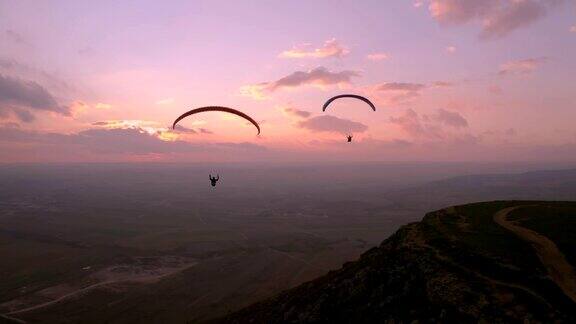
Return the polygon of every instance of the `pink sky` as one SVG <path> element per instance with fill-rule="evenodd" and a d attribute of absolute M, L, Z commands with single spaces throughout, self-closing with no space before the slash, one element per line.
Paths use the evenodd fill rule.
<path fill-rule="evenodd" d="M 129 161 L 293 161 L 330 159 L 340 161 L 576 161 L 576 2 L 564 0 L 294 1 L 277 2 L 263 1 L 50 1 L 0 0 L 0 162 Z M 184 111 L 205 105 L 221 105 L 241 109 L 261 123 L 262 133 L 258 138 L 253 127 L 242 120 L 219 113 L 200 114 L 181 123 L 188 131 L 171 132 L 167 127 Z M 334 102 L 325 114 L 320 108 L 326 99 L 341 92 L 367 95 L 377 106 L 376 113 L 363 103 L 347 99 Z M 346 143 L 345 133 L 355 133 L 354 143 Z"/>

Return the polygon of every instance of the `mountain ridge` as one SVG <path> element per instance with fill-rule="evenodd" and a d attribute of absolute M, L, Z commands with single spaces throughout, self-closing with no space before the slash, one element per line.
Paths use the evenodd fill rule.
<path fill-rule="evenodd" d="M 221 323 L 400 323 L 416 321 L 475 322 L 482 320 L 490 322 L 534 322 L 575 321 L 576 315 L 572 309 L 575 304 L 552 279 L 531 244 L 495 222 L 493 218 L 496 213 L 506 208 L 515 208 L 507 216 L 517 223 L 539 220 L 532 212 L 535 207 L 551 210 L 555 217 L 564 217 L 573 223 L 576 219 L 566 215 L 576 214 L 576 202 L 493 201 L 451 207 L 428 213 L 422 221 L 405 225 L 380 245 L 367 251 L 356 261 L 347 263 L 340 269 L 234 313 L 217 321 Z M 548 230 L 551 241 L 557 241 L 557 237 Z"/>

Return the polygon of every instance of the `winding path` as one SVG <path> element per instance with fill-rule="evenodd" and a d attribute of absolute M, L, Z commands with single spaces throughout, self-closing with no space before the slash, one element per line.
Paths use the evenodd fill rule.
<path fill-rule="evenodd" d="M 528 206 L 527 205 L 506 208 L 499 211 L 493 216 L 495 222 L 504 228 L 512 232 L 523 240 L 529 242 L 536 251 L 537 255 L 552 279 L 572 301 L 576 302 L 576 273 L 571 264 L 569 264 L 565 257 L 557 247 L 555 243 L 546 237 L 534 231 L 521 226 L 517 222 L 508 220 L 507 217 L 512 211 Z"/>

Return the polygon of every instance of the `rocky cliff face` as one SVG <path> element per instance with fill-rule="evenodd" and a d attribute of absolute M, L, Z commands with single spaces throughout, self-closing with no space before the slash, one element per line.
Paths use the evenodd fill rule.
<path fill-rule="evenodd" d="M 345 264 L 340 270 L 330 272 L 324 276 L 232 314 L 219 321 L 223 323 L 385 323 L 447 322 L 462 323 L 483 321 L 493 323 L 528 322 L 574 322 L 576 304 L 564 294 L 546 272 L 533 247 L 494 222 L 492 217 L 498 210 L 527 202 L 493 202 L 454 207 L 430 213 L 420 222 L 404 226 L 379 246 L 364 253 L 359 260 Z"/>

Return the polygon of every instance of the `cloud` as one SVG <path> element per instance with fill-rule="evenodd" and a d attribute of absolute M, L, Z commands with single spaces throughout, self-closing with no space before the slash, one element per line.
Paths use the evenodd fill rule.
<path fill-rule="evenodd" d="M 389 54 L 385 53 L 372 53 L 367 55 L 367 59 L 371 61 L 379 61 L 386 60 L 390 58 Z"/>
<path fill-rule="evenodd" d="M 167 127 L 162 127 L 159 123 L 154 121 L 138 120 L 107 120 L 105 121 L 98 121 L 91 124 L 94 126 L 98 126 L 99 128 L 112 129 L 139 129 L 145 131 L 149 134 L 160 134 L 171 130 Z M 178 136 L 174 133 L 172 133 L 171 140 Z"/>
<path fill-rule="evenodd" d="M 176 125 L 173 131 L 173 132 L 185 134 L 198 134 L 196 133 L 198 132 L 193 129 L 182 126 L 178 124 L 179 125 Z"/>
<path fill-rule="evenodd" d="M 311 44 L 305 44 L 293 47 L 292 49 L 283 52 L 279 54 L 279 58 L 324 58 L 335 57 L 340 58 L 348 54 L 349 50 L 345 47 L 340 44 L 334 37 L 324 42 L 322 47 L 311 50 L 309 48 Z"/>
<path fill-rule="evenodd" d="M 546 57 L 541 57 L 539 58 L 532 58 L 512 61 L 505 63 L 501 65 L 498 73 L 500 76 L 511 75 L 519 75 L 532 73 L 534 71 L 548 60 Z"/>
<path fill-rule="evenodd" d="M 347 134 L 358 133 L 365 132 L 368 128 L 367 126 L 361 123 L 328 115 L 324 115 L 312 117 L 312 113 L 294 108 L 294 107 L 289 106 L 281 109 L 283 113 L 295 122 L 294 126 L 298 128 L 305 129 L 314 132 L 329 132 Z"/>
<path fill-rule="evenodd" d="M 96 109 L 101 109 L 106 110 L 112 108 L 112 105 L 104 103 L 97 103 L 95 106 Z"/>
<path fill-rule="evenodd" d="M 302 71 L 297 71 L 270 84 L 270 90 L 274 91 L 281 88 L 287 88 L 296 87 L 309 84 L 318 85 L 350 84 L 352 77 L 356 77 L 360 75 L 358 72 L 354 71 L 331 72 L 323 67 L 319 67 L 306 72 Z"/>
<path fill-rule="evenodd" d="M 423 84 L 413 83 L 404 83 L 392 82 L 390 83 L 385 83 L 379 86 L 378 89 L 382 91 L 405 91 L 416 92 L 421 90 L 427 87 Z"/>
<path fill-rule="evenodd" d="M 434 81 L 426 84 L 409 82 L 387 82 L 369 86 L 364 89 L 368 95 L 377 99 L 380 104 L 387 105 L 405 104 L 411 102 L 420 96 L 424 90 L 431 89 L 438 89 L 454 87 L 457 83 L 446 81 Z"/>
<path fill-rule="evenodd" d="M 436 120 L 445 125 L 450 126 L 457 128 L 463 128 L 468 127 L 468 121 L 457 112 L 453 112 L 442 109 L 438 109 L 436 114 L 432 116 Z"/>
<path fill-rule="evenodd" d="M 438 109 L 433 115 L 420 115 L 412 109 L 407 109 L 404 114 L 398 117 L 391 117 L 390 122 L 400 127 L 406 133 L 415 139 L 427 141 L 443 141 L 447 140 L 454 141 L 460 141 L 468 138 L 472 135 L 460 132 L 464 129 L 468 127 L 468 121 L 458 113 L 449 111 L 442 109 Z"/>
<path fill-rule="evenodd" d="M 244 86 L 239 90 L 242 95 L 251 97 L 255 99 L 265 99 L 267 95 L 281 89 L 291 88 L 295 88 L 307 85 L 318 86 L 322 87 L 332 85 L 346 85 L 350 84 L 352 78 L 360 76 L 360 72 L 347 70 L 336 72 L 332 72 L 324 67 L 318 67 L 308 71 L 297 71 L 275 81 L 271 82 L 266 82 L 252 85 Z"/>
<path fill-rule="evenodd" d="M 429 10 L 432 17 L 442 24 L 462 24 L 475 21 L 482 24 L 482 29 L 479 35 L 481 39 L 491 39 L 503 37 L 515 30 L 529 25 L 545 16 L 549 10 L 557 4 L 564 2 L 561 0 L 430 0 Z"/>
<path fill-rule="evenodd" d="M 286 115 L 290 117 L 303 118 L 305 119 L 311 116 L 311 113 L 307 111 L 300 110 L 290 106 L 288 107 L 286 107 L 282 108 L 282 112 Z"/>
<path fill-rule="evenodd" d="M 30 112 L 27 110 L 17 108 L 13 108 L 13 112 L 20 121 L 27 123 L 29 123 L 35 120 L 35 116 Z"/>
<path fill-rule="evenodd" d="M 453 24 L 458 24 L 465 23 L 474 19 L 485 17 L 491 13 L 495 7 L 499 4 L 500 0 L 431 0 L 429 6 L 429 11 L 433 18 L 444 24 L 450 23 Z"/>
<path fill-rule="evenodd" d="M 204 128 L 200 128 L 196 130 L 194 129 L 185 127 L 178 124 L 177 124 L 174 130 L 168 130 L 177 134 L 213 134 L 213 132 L 209 130 Z"/>
<path fill-rule="evenodd" d="M 66 115 L 70 115 L 70 111 L 69 108 L 58 104 L 55 98 L 43 87 L 37 83 L 32 81 L 25 81 L 20 79 L 2 75 L 0 73 L 0 104 L 12 106 L 24 107 L 39 110 L 50 111 Z"/>
<path fill-rule="evenodd" d="M 155 104 L 160 105 L 168 105 L 174 103 L 174 98 L 163 98 L 165 99 L 161 99 L 155 102 Z"/>
<path fill-rule="evenodd" d="M 29 123 L 35 120 L 35 116 L 30 112 L 27 110 L 15 107 L 9 107 L 0 105 L 0 120 L 7 119 L 15 119 L 25 123 Z"/>
<path fill-rule="evenodd" d="M 177 140 L 171 141 L 162 140 L 159 133 L 150 133 L 146 130 L 139 128 L 94 128 L 71 134 L 48 133 L 25 130 L 15 127 L 0 127 L 0 143 L 24 143 L 35 152 L 42 149 L 46 149 L 66 155 L 57 157 L 62 160 L 73 159 L 76 155 L 86 152 L 95 153 L 103 157 L 110 155 L 124 155 L 129 156 L 133 155 L 176 154 L 201 154 L 206 152 L 217 153 L 254 153 L 267 151 L 266 147 L 250 143 L 215 143 L 211 144 L 197 143 L 191 143 Z"/>
<path fill-rule="evenodd" d="M 541 18 L 544 17 L 547 11 L 547 7 L 544 3 L 547 1 L 525 0 L 520 1 L 513 1 L 505 8 L 486 18 L 480 37 L 485 39 L 498 38 L 506 35 L 512 31 L 521 27 L 528 25 Z"/>
<path fill-rule="evenodd" d="M 404 131 L 408 134 L 416 138 L 425 137 L 429 137 L 438 138 L 437 129 L 431 127 L 424 124 L 423 123 L 419 115 L 412 109 L 409 109 L 404 112 L 404 114 L 398 117 L 390 117 L 390 122 L 399 126 Z"/>
<path fill-rule="evenodd" d="M 5 30 L 5 34 L 8 39 L 13 42 L 17 44 L 25 44 L 26 42 L 23 36 L 15 31 L 13 30 L 7 29 L 9 30 Z"/>
<path fill-rule="evenodd" d="M 171 126 L 167 127 L 162 126 L 158 122 L 142 120 L 108 120 L 106 121 L 99 121 L 92 123 L 92 126 L 97 126 L 97 129 L 137 129 L 157 137 L 161 140 L 166 141 L 178 141 L 182 136 L 198 134 L 212 134 L 212 132 L 203 128 L 195 129 L 185 127 L 177 124 L 174 130 Z"/>
<path fill-rule="evenodd" d="M 324 115 L 320 116 L 314 117 L 298 122 L 297 127 L 303 128 L 315 132 L 334 132 L 347 134 L 352 133 L 356 133 L 365 132 L 368 128 L 365 124 L 360 123 L 345 119 L 343 119 L 328 115 Z"/>
<path fill-rule="evenodd" d="M 13 59 L 5 58 L 0 57 L 0 74 L 23 80 L 33 80 L 44 86 L 44 88 L 50 89 L 50 92 L 57 91 L 76 94 L 77 92 L 72 86 L 54 75 L 43 70 L 26 64 L 21 63 Z"/>
<path fill-rule="evenodd" d="M 393 104 L 406 101 L 414 98 L 420 96 L 420 91 L 426 88 L 426 85 L 417 83 L 405 83 L 391 82 L 382 84 L 376 86 L 375 90 L 380 93 L 384 94 L 389 103 Z"/>
<path fill-rule="evenodd" d="M 432 87 L 441 88 L 445 88 L 454 86 L 454 83 L 445 81 L 433 81 L 431 85 Z"/>
<path fill-rule="evenodd" d="M 74 135 L 69 135 L 72 143 L 81 145 L 91 151 L 99 153 L 114 153 L 137 154 L 164 153 L 175 152 L 183 152 L 196 149 L 192 145 L 187 145 L 183 142 L 166 142 L 151 134 L 142 129 L 136 128 L 115 128 L 111 129 L 92 129 L 86 130 Z"/>

